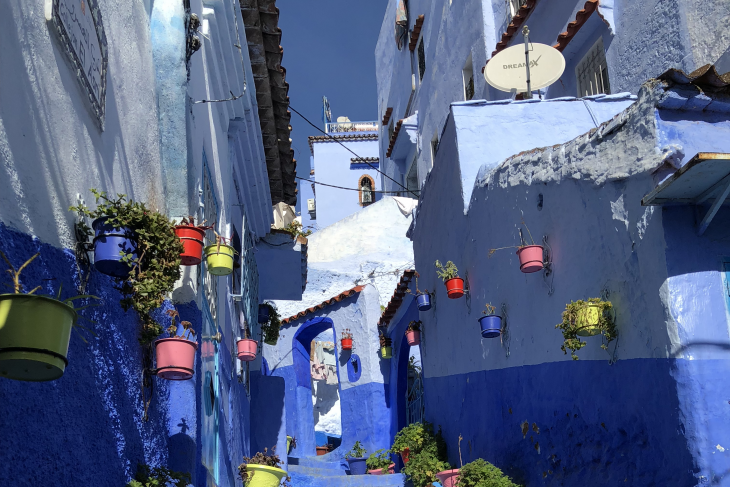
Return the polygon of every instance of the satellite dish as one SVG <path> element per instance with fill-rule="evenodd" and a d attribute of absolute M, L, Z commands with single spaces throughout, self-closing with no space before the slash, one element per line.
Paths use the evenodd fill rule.
<path fill-rule="evenodd" d="M 484 75 L 487 82 L 496 89 L 503 91 L 510 92 L 514 89 L 520 92 L 527 92 L 527 77 L 525 47 L 522 43 L 505 49 L 490 59 L 485 68 Z M 559 79 L 565 69 L 565 60 L 561 52 L 551 46 L 537 43 L 530 43 L 529 57 L 530 61 L 530 75 L 531 89 L 536 90 L 550 85 Z"/>

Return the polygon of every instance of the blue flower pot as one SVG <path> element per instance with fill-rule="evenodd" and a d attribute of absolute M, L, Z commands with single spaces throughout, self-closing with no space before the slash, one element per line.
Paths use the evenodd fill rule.
<path fill-rule="evenodd" d="M 95 220 L 92 224 L 95 234 L 93 242 L 94 246 L 94 265 L 97 270 L 102 273 L 113 277 L 122 278 L 126 278 L 132 270 L 131 266 L 123 261 L 121 253 L 131 253 L 135 258 L 138 257 L 136 237 L 134 232 L 128 228 L 115 228 L 106 223 L 107 218 L 100 218 Z"/>
<path fill-rule="evenodd" d="M 430 309 L 431 309 L 431 296 L 428 294 L 421 294 L 417 296 L 417 306 L 419 311 L 426 311 Z"/>
<path fill-rule="evenodd" d="M 363 458 L 347 458 L 348 466 L 349 464 L 350 475 L 365 475 L 367 471 L 366 458 L 362 457 Z"/>
<path fill-rule="evenodd" d="M 490 315 L 488 316 L 484 316 L 478 320 L 481 328 L 481 334 L 483 338 L 495 338 L 500 336 L 501 332 L 501 328 L 502 324 L 501 317 L 497 315 Z"/>
<path fill-rule="evenodd" d="M 258 312 L 258 322 L 259 324 L 268 323 L 269 319 L 269 309 L 267 306 L 263 305 L 259 305 Z"/>

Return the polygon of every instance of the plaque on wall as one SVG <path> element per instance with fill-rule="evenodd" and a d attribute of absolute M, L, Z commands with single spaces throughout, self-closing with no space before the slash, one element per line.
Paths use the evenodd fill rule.
<path fill-rule="evenodd" d="M 47 12 L 47 17 L 52 23 L 76 72 L 78 79 L 87 95 L 93 111 L 102 130 L 104 126 L 106 83 L 108 60 L 107 41 L 104 31 L 101 13 L 96 0 L 48 0 L 51 4 L 51 12 Z"/>

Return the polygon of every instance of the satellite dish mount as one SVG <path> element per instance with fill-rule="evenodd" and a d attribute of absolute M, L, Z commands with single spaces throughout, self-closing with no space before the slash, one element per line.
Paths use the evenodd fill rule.
<path fill-rule="evenodd" d="M 522 30 L 524 38 L 525 50 L 525 58 L 527 90 L 525 97 L 527 99 L 531 99 L 532 95 L 530 75 L 530 70 L 529 47 L 529 29 L 527 25 L 525 25 Z"/>

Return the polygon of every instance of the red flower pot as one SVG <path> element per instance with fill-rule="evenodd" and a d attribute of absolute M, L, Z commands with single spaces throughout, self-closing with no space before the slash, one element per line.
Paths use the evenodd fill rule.
<path fill-rule="evenodd" d="M 407 331 L 406 334 L 407 341 L 410 347 L 411 346 L 416 346 L 420 344 L 421 336 L 421 335 L 420 331 Z"/>
<path fill-rule="evenodd" d="M 353 344 L 353 339 L 351 338 L 343 338 L 341 341 L 341 346 L 342 350 L 352 350 Z"/>
<path fill-rule="evenodd" d="M 180 225 L 175 227 L 175 233 L 182 241 L 184 250 L 181 254 L 181 262 L 183 266 L 193 266 L 201 264 L 204 241 L 205 231 L 197 227 L 188 225 Z"/>
<path fill-rule="evenodd" d="M 368 470 L 369 475 L 383 475 L 383 469 L 376 469 L 372 470 Z M 395 464 L 390 464 L 388 468 L 388 473 L 390 474 L 394 474 L 395 472 L 394 470 Z"/>
<path fill-rule="evenodd" d="M 518 255 L 520 262 L 520 270 L 524 273 L 530 273 L 537 272 L 543 269 L 543 246 L 531 245 L 530 246 L 520 247 L 516 253 Z"/>
<path fill-rule="evenodd" d="M 447 280 L 445 283 L 447 290 L 448 297 L 451 299 L 457 299 L 463 296 L 464 292 L 464 282 L 462 278 L 457 277 L 452 279 Z"/>
<path fill-rule="evenodd" d="M 316 448 L 317 456 L 322 456 L 328 453 L 328 448 L 325 446 L 317 446 Z"/>
<path fill-rule="evenodd" d="M 449 470 L 440 472 L 435 474 L 439 481 L 443 487 L 456 487 L 458 484 L 459 473 L 459 469 Z"/>
<path fill-rule="evenodd" d="M 402 460 L 404 465 L 408 463 L 409 459 L 410 450 L 406 447 L 400 454 Z"/>
<path fill-rule="evenodd" d="M 242 339 L 237 341 L 237 354 L 238 358 L 242 361 L 247 362 L 253 361 L 256 357 L 258 345 L 257 341 L 252 339 Z"/>
<path fill-rule="evenodd" d="M 192 378 L 194 374 L 195 353 L 198 347 L 196 342 L 180 338 L 166 338 L 155 341 L 157 376 L 167 380 L 187 380 Z"/>

